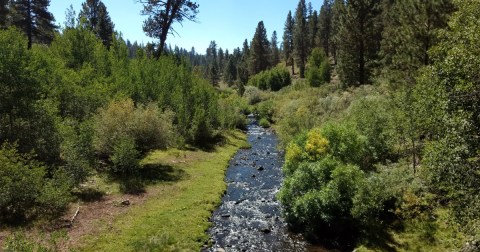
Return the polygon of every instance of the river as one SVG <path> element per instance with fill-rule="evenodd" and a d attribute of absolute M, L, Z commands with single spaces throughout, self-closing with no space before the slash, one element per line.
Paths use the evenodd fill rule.
<path fill-rule="evenodd" d="M 248 127 L 248 140 L 251 145 L 251 149 L 239 150 L 235 156 L 230 162 L 226 175 L 227 189 L 221 204 L 213 214 L 211 219 L 213 225 L 208 232 L 211 237 L 213 246 L 203 251 L 316 251 L 320 251 L 309 246 L 300 235 L 289 232 L 285 221 L 281 215 L 281 206 L 275 196 L 279 191 L 282 181 L 282 174 L 281 169 L 283 162 L 283 154 L 277 150 L 277 137 L 271 130 L 265 129 L 257 125 L 256 121 L 250 118 L 250 123 Z"/>

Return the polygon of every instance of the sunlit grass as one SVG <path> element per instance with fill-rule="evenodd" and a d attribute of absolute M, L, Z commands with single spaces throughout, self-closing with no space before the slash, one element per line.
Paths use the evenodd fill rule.
<path fill-rule="evenodd" d="M 219 203 L 226 186 L 224 182 L 224 175 L 228 162 L 238 149 L 245 145 L 245 135 L 239 132 L 229 133 L 226 139 L 226 143 L 212 151 L 171 149 L 167 151 L 156 151 L 149 154 L 142 162 L 144 164 L 170 166 L 175 170 L 180 170 L 183 175 L 176 181 L 164 181 L 148 186 L 147 191 L 153 195 L 142 205 L 132 206 L 128 212 L 117 217 L 111 227 L 105 223 L 98 223 L 98 231 L 84 238 L 83 247 L 79 250 L 88 251 L 197 251 L 208 238 L 206 231 L 210 224 L 208 220 L 212 212 Z"/>

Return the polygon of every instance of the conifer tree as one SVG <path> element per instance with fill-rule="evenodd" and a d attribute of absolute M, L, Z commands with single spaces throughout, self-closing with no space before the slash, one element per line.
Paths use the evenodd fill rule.
<path fill-rule="evenodd" d="M 217 86 L 220 78 L 220 73 L 218 63 L 217 45 L 215 41 L 211 41 L 206 53 L 207 55 L 207 61 L 208 65 L 206 71 L 207 69 L 207 75 L 208 79 L 212 85 Z"/>
<path fill-rule="evenodd" d="M 330 54 L 330 45 L 332 29 L 332 4 L 331 0 L 324 0 L 323 4 L 320 10 L 319 19 L 318 45 L 322 47 L 324 51 L 327 56 Z"/>
<path fill-rule="evenodd" d="M 222 72 L 224 68 L 225 60 L 225 56 L 224 52 L 222 48 L 219 48 L 218 53 L 218 57 L 217 59 L 218 65 L 220 72 Z"/>
<path fill-rule="evenodd" d="M 342 19 L 345 14 L 345 0 L 333 0 L 331 11 L 331 32 L 329 42 L 328 40 L 329 46 L 329 51 L 332 55 L 334 59 L 335 65 L 338 62 L 337 53 L 339 46 L 340 41 L 339 34 L 340 29 L 342 24 Z"/>
<path fill-rule="evenodd" d="M 175 22 L 181 23 L 186 19 L 191 21 L 195 21 L 199 6 L 197 3 L 189 0 L 138 0 L 145 5 L 141 13 L 144 15 L 150 16 L 144 21 L 143 28 L 144 32 L 149 36 L 160 40 L 157 53 L 156 54 L 157 58 L 162 54 L 166 43 L 167 35 L 174 31 L 171 25 Z"/>
<path fill-rule="evenodd" d="M 28 41 L 28 49 L 32 48 L 32 43 L 36 43 L 49 44 L 53 39 L 55 30 L 57 27 L 54 23 L 56 18 L 47 10 L 50 4 L 50 0 L 17 0 L 12 2 L 10 12 L 13 26 L 14 25 L 21 29 L 26 34 Z"/>
<path fill-rule="evenodd" d="M 309 38 L 307 26 L 307 8 L 304 0 L 300 0 L 297 7 L 296 11 L 294 27 L 293 34 L 294 54 L 296 63 L 300 70 L 300 77 L 303 78 L 305 77 L 305 66 L 308 55 L 308 44 Z"/>
<path fill-rule="evenodd" d="M 308 27 L 309 33 L 308 31 L 309 39 L 309 55 L 313 48 L 320 46 L 316 43 L 319 29 L 319 23 L 318 12 L 315 10 L 309 18 L 308 21 Z"/>
<path fill-rule="evenodd" d="M 85 25 L 95 33 L 102 41 L 104 45 L 108 48 L 110 47 L 112 40 L 112 35 L 114 31 L 114 25 L 110 17 L 106 7 L 101 0 L 86 0 L 82 5 L 82 9 L 79 14 L 79 18 L 85 17 L 86 21 Z"/>
<path fill-rule="evenodd" d="M 270 41 L 271 47 L 271 64 L 272 66 L 276 66 L 280 61 L 280 54 L 278 46 L 277 32 L 275 30 L 272 35 L 271 42 Z"/>
<path fill-rule="evenodd" d="M 256 31 L 251 44 L 250 66 L 250 70 L 252 74 L 256 74 L 260 72 L 265 70 L 270 67 L 270 48 L 266 30 L 263 21 L 260 21 L 257 26 Z"/>
<path fill-rule="evenodd" d="M 339 36 L 338 47 L 339 45 L 338 66 L 339 74 L 343 84 L 347 86 L 365 84 L 369 82 L 373 69 L 375 61 L 377 58 L 381 40 L 381 25 L 379 24 L 381 11 L 380 6 L 380 0 L 366 0 L 362 1 L 348 1 L 346 7 L 346 11 L 343 17 L 338 36 Z"/>
<path fill-rule="evenodd" d="M 430 64 L 428 50 L 439 42 L 438 31 L 447 26 L 447 20 L 449 15 L 453 10 L 453 5 L 451 0 L 433 0 L 429 1 L 411 0 L 403 0 L 405 1 L 387 2 L 382 6 L 384 10 L 383 21 L 385 26 L 381 48 L 382 63 L 385 68 L 385 76 L 389 78 L 391 82 L 405 82 L 414 83 L 414 74 L 419 67 Z"/>
<path fill-rule="evenodd" d="M 283 39 L 283 53 L 284 59 L 286 63 L 286 66 L 291 66 L 292 68 L 292 74 L 295 74 L 294 65 L 294 60 L 293 53 L 294 47 L 293 40 L 294 20 L 292 16 L 291 11 L 288 12 L 287 18 L 285 22 L 284 32 Z"/>
<path fill-rule="evenodd" d="M 9 0 L 0 0 L 0 28 L 2 28 L 6 26 L 7 24 L 7 17 L 9 12 L 8 5 Z"/>

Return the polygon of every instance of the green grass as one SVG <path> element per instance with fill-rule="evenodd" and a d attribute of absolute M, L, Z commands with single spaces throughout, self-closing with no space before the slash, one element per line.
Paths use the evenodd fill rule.
<path fill-rule="evenodd" d="M 157 151 L 150 154 L 141 162 L 145 165 L 164 167 L 169 167 L 169 172 L 180 176 L 173 176 L 174 179 L 160 182 L 148 186 L 147 190 L 152 195 L 144 204 L 131 207 L 128 212 L 117 217 L 111 227 L 105 223 L 99 223 L 97 232 L 86 237 L 80 251 L 198 251 L 208 238 L 206 231 L 210 225 L 208 219 L 215 208 L 219 203 L 226 186 L 224 182 L 224 175 L 229 161 L 239 148 L 245 145 L 245 135 L 235 131 L 226 137 L 226 143 L 212 151 L 203 151 L 199 150 L 187 151 L 174 149 L 166 151 Z"/>

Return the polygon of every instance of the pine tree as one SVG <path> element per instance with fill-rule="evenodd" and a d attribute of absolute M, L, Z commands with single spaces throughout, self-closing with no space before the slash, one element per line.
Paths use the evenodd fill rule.
<path fill-rule="evenodd" d="M 21 29 L 26 34 L 28 41 L 28 49 L 31 49 L 33 43 L 49 44 L 53 40 L 55 29 L 58 27 L 54 24 L 55 20 L 52 14 L 47 10 L 50 4 L 50 0 L 19 0 L 13 1 L 11 9 L 12 24 Z"/>
<path fill-rule="evenodd" d="M 206 74 L 208 79 L 212 85 L 217 86 L 219 82 L 220 78 L 220 72 L 218 64 L 218 62 L 217 45 L 215 41 L 211 41 L 206 53 L 207 59 L 207 72 Z"/>
<path fill-rule="evenodd" d="M 300 0 L 297 7 L 296 11 L 294 27 L 293 34 L 294 54 L 296 63 L 300 70 L 300 77 L 303 78 L 305 77 L 305 66 L 308 55 L 308 38 L 309 38 L 307 26 L 307 10 L 305 0 Z"/>
<path fill-rule="evenodd" d="M 226 65 L 223 77 L 224 81 L 230 86 L 233 84 L 237 77 L 237 69 L 235 63 L 235 59 L 232 57 L 230 57 L 227 62 L 227 65 Z"/>
<path fill-rule="evenodd" d="M 280 54 L 278 46 L 277 32 L 275 30 L 272 35 L 271 42 L 270 41 L 271 47 L 271 64 L 272 66 L 276 66 L 280 61 Z"/>
<path fill-rule="evenodd" d="M 381 37 L 381 26 L 379 23 L 381 15 L 380 0 L 365 0 L 363 1 L 348 1 L 346 7 L 346 11 L 343 17 L 338 36 L 339 36 L 338 47 L 339 45 L 338 66 L 339 74 L 343 84 L 347 86 L 365 84 L 369 82 L 380 47 Z"/>
<path fill-rule="evenodd" d="M 320 10 L 319 19 L 319 25 L 318 40 L 319 46 L 321 46 L 327 56 L 330 54 L 330 45 L 332 29 L 332 4 L 331 0 L 324 0 L 323 4 Z"/>
<path fill-rule="evenodd" d="M 286 66 L 291 66 L 292 68 L 292 75 L 296 74 L 295 73 L 294 66 L 294 61 L 293 52 L 294 48 L 293 37 L 294 24 L 294 20 L 292 16 L 291 11 L 288 12 L 287 18 L 285 22 L 284 32 L 283 39 L 283 54 L 286 64 Z"/>
<path fill-rule="evenodd" d="M 144 7 L 141 14 L 150 16 L 144 21 L 143 28 L 144 32 L 150 37 L 159 39 L 160 41 L 156 55 L 157 59 L 162 54 L 166 44 L 167 35 L 173 31 L 172 24 L 175 22 L 182 23 L 186 19 L 191 21 L 195 21 L 199 6 L 197 3 L 189 0 L 137 0 L 144 5 Z"/>
<path fill-rule="evenodd" d="M 385 76 L 395 83 L 407 81 L 410 84 L 415 82 L 414 75 L 419 67 L 430 64 L 428 50 L 439 42 L 438 30 L 447 26 L 447 20 L 449 15 L 453 10 L 453 5 L 451 0 L 433 0 L 429 1 L 413 0 L 403 0 L 405 1 L 387 2 L 383 5 L 384 10 L 383 21 L 385 26 L 381 48 L 382 63 L 385 68 Z"/>
<path fill-rule="evenodd" d="M 9 0 L 0 0 L 0 28 L 6 27 L 7 23 L 7 19 L 9 11 L 8 6 Z"/>
<path fill-rule="evenodd" d="M 112 35 L 114 31 L 114 25 L 110 17 L 106 7 L 101 0 L 86 0 L 82 5 L 82 9 L 79 14 L 79 18 L 85 17 L 86 21 L 85 25 L 95 33 L 97 37 L 101 39 L 104 45 L 108 48 L 110 47 L 112 40 Z"/>
<path fill-rule="evenodd" d="M 338 60 L 337 53 L 339 46 L 340 41 L 339 34 L 340 29 L 342 24 L 342 19 L 345 14 L 346 10 L 345 9 L 345 0 L 332 0 L 334 1 L 332 5 L 331 14 L 331 31 L 330 38 L 328 42 L 329 46 L 329 50 L 332 55 L 334 59 L 335 64 L 337 64 Z"/>
<path fill-rule="evenodd" d="M 256 74 L 260 72 L 265 70 L 270 67 L 270 63 L 269 59 L 270 54 L 269 43 L 266 30 L 263 21 L 260 21 L 257 26 L 256 31 L 251 44 L 250 66 L 250 70 L 252 74 Z"/>
<path fill-rule="evenodd" d="M 319 20 L 317 11 L 315 10 L 309 18 L 308 21 L 308 25 L 309 33 L 308 31 L 309 39 L 309 50 L 308 54 L 310 54 L 313 49 L 314 48 L 319 46 L 316 41 L 317 39 L 319 28 Z"/>
<path fill-rule="evenodd" d="M 225 60 L 225 56 L 224 52 L 222 48 L 219 48 L 218 53 L 218 57 L 217 62 L 218 60 L 218 65 L 220 72 L 223 72 L 224 68 Z"/>

